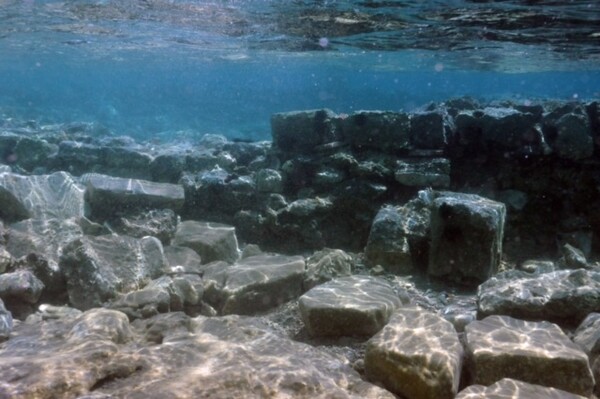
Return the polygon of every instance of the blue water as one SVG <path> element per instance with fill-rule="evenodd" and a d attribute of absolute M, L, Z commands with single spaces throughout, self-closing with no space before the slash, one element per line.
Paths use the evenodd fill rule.
<path fill-rule="evenodd" d="M 56 32 L 50 28 L 28 29 L 13 35 L 12 23 L 22 27 L 31 24 L 64 22 L 53 15 L 49 22 L 43 19 L 54 1 L 39 2 L 29 1 L 15 11 L 19 18 L 0 19 L 0 33 L 7 32 L 0 40 L 0 115 L 49 123 L 76 121 L 100 122 L 117 134 L 145 137 L 188 129 L 201 133 L 220 133 L 229 137 L 260 140 L 270 138 L 270 115 L 276 112 L 327 107 L 339 113 L 348 113 L 360 109 L 412 110 L 428 103 L 465 95 L 487 100 L 511 99 L 520 103 L 545 99 L 598 99 L 600 95 L 600 67 L 593 62 L 579 63 L 575 60 L 556 59 L 555 53 L 519 45 L 489 52 L 480 51 L 482 63 L 473 64 L 475 49 L 470 53 L 417 50 L 393 51 L 371 51 L 337 48 L 335 52 L 321 51 L 295 52 L 252 50 L 235 43 L 214 40 L 205 46 L 178 45 L 160 42 L 166 37 L 188 34 L 188 27 L 154 26 L 118 23 L 119 33 L 128 28 L 128 39 L 110 36 Z M 38 18 L 28 23 L 30 12 Z"/>

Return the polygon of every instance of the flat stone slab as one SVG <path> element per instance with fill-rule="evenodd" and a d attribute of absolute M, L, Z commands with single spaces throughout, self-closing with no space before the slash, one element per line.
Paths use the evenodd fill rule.
<path fill-rule="evenodd" d="M 134 211 L 154 209 L 172 209 L 176 214 L 181 211 L 185 199 L 183 186 L 177 184 L 159 183 L 136 179 L 121 178 L 92 173 L 81 176 L 81 180 L 86 186 L 85 198 L 90 208 L 91 217 L 97 219 L 113 218 L 116 212 L 126 212 L 130 213 Z"/>
<path fill-rule="evenodd" d="M 337 278 L 313 288 L 299 298 L 299 306 L 302 319 L 310 336 L 370 336 L 376 333 L 384 326 L 395 309 L 402 305 L 402 301 L 388 282 L 378 277 L 364 276 L 350 276 Z"/>
<path fill-rule="evenodd" d="M 199 254 L 203 263 L 208 263 L 220 260 L 230 263 L 234 263 L 239 258 L 239 249 L 234 227 L 219 223 L 192 221 L 186 221 L 179 224 L 171 245 L 191 248 Z"/>
<path fill-rule="evenodd" d="M 302 286 L 306 265 L 303 257 L 263 254 L 245 258 L 230 266 L 225 265 L 221 262 L 216 262 L 214 266 L 207 268 L 204 273 L 205 289 L 204 299 L 222 314 L 252 314 L 272 308 L 299 296 L 302 292 Z"/>
<path fill-rule="evenodd" d="M 0 173 L 0 217 L 10 222 L 14 222 L 28 218 L 47 219 L 53 218 L 64 219 L 84 216 L 84 190 L 71 175 L 65 172 L 57 172 L 49 175 L 38 175 L 26 176 L 10 173 Z"/>
<path fill-rule="evenodd" d="M 516 319 L 506 316 L 490 316 L 482 320 L 473 322 L 465 327 L 465 335 L 468 370 L 472 384 L 490 385 L 504 378 L 511 378 L 530 383 L 563 390 L 588 397 L 593 393 L 594 381 L 587 356 L 578 345 L 574 344 L 557 325 L 547 322 L 530 322 Z"/>
<path fill-rule="evenodd" d="M 508 378 L 505 378 L 487 387 L 480 385 L 475 385 L 468 387 L 460 392 L 454 399 L 499 399 L 504 398 L 509 399 L 583 399 L 587 397 L 574 394 L 561 390 L 528 383 Z"/>
<path fill-rule="evenodd" d="M 406 398 L 421 398 L 452 399 L 456 394 L 459 386 L 463 355 L 463 349 L 453 325 L 441 317 L 417 307 L 405 307 L 396 310 L 385 327 L 368 341 L 365 356 L 365 369 L 367 377 L 372 381 L 380 383 L 392 392 Z"/>
<path fill-rule="evenodd" d="M 510 271 L 496 275 L 478 287 L 478 315 L 482 317 L 494 314 L 526 319 L 545 320 L 561 324 L 578 325 L 590 312 L 600 312 L 600 273 L 582 269 L 556 271 L 533 276 L 527 273 Z"/>

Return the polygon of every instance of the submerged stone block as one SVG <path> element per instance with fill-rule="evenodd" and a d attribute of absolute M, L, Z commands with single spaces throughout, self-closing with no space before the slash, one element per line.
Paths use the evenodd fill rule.
<path fill-rule="evenodd" d="M 274 114 L 271 118 L 271 123 L 273 142 L 273 147 L 286 154 L 304 154 L 309 153 L 316 146 L 339 140 L 339 131 L 335 119 L 336 115 L 331 110 L 325 109 L 319 110 L 312 110 L 281 113 Z M 289 158 L 284 156 L 285 159 Z"/>
<path fill-rule="evenodd" d="M 588 397 L 593 393 L 594 381 L 587 356 L 576 343 L 575 345 L 557 325 L 546 322 L 529 322 L 505 316 L 490 316 L 482 320 L 473 322 L 466 326 L 465 331 L 467 358 L 467 366 L 471 382 L 475 384 L 489 385 L 504 378 L 511 378 L 530 383 L 563 390 Z"/>
<path fill-rule="evenodd" d="M 388 324 L 377 334 L 368 341 L 365 356 L 365 367 L 367 377 L 374 382 L 378 382 L 392 392 L 408 399 L 430 398 L 443 399 L 453 399 L 458 389 L 462 364 L 463 349 L 453 325 L 441 317 L 417 307 L 399 308 L 391 317 Z"/>
<path fill-rule="evenodd" d="M 506 208 L 504 204 L 475 195 L 446 192 L 440 192 L 433 201 L 431 212 L 431 247 L 429 255 L 429 261 L 428 274 L 437 277 L 443 277 L 464 283 L 476 284 L 485 281 L 497 271 L 502 251 L 502 245 Z"/>
<path fill-rule="evenodd" d="M 90 209 L 91 217 L 99 220 L 113 218 L 117 215 L 152 209 L 172 209 L 176 214 L 182 209 L 185 197 L 183 187 L 179 185 L 164 183 L 158 183 L 136 179 L 119 178 L 96 174 L 88 174 L 81 177 L 81 181 L 86 184 L 86 192 L 85 197 Z"/>
<path fill-rule="evenodd" d="M 364 148 L 366 149 L 370 148 L 379 150 L 385 152 L 408 149 L 410 146 L 409 134 L 410 136 L 410 122 L 408 114 L 396 112 L 380 111 L 358 111 L 342 121 L 342 126 L 344 141 L 348 142 L 354 147 L 360 149 Z"/>
<path fill-rule="evenodd" d="M 299 304 L 301 315 L 309 335 L 337 337 L 342 336 L 369 336 L 374 334 L 382 328 L 396 308 L 402 305 L 402 302 L 391 286 L 384 280 L 380 278 L 367 276 L 352 276 L 338 278 L 313 288 L 300 297 Z"/>
<path fill-rule="evenodd" d="M 398 160 L 395 172 L 395 179 L 400 183 L 407 186 L 442 188 L 447 188 L 450 184 L 450 160 L 443 158 L 435 158 L 423 160 Z"/>
<path fill-rule="evenodd" d="M 300 295 L 305 271 L 305 263 L 303 258 L 299 256 L 290 256 L 262 254 L 245 258 L 231 266 L 218 262 L 204 271 L 205 299 L 222 314 L 239 314 L 248 315 L 263 311 L 277 306 Z"/>
<path fill-rule="evenodd" d="M 489 386 L 477 385 L 470 386 L 460 392 L 454 399 L 498 399 L 502 398 L 519 399 L 585 399 L 586 397 L 570 393 L 563 390 L 528 383 L 514 379 L 504 378 L 499 381 Z"/>
<path fill-rule="evenodd" d="M 239 258 L 239 249 L 234 227 L 228 225 L 208 222 L 188 221 L 184 221 L 178 225 L 175 236 L 172 241 L 172 245 L 187 247 L 196 251 L 201 258 L 203 263 L 209 263 L 214 261 L 221 260 L 229 263 L 233 263 Z"/>

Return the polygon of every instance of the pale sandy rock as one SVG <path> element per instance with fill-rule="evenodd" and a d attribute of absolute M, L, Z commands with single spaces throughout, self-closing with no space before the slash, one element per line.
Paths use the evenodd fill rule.
<path fill-rule="evenodd" d="M 340 277 L 313 288 L 299 298 L 299 305 L 302 319 L 309 335 L 314 336 L 370 336 L 376 333 L 384 326 L 395 309 L 402 305 L 402 301 L 387 281 L 377 277 L 355 275 L 348 277 Z"/>
<path fill-rule="evenodd" d="M 587 397 L 574 394 L 561 390 L 523 382 L 518 380 L 505 378 L 487 387 L 480 385 L 475 385 L 468 387 L 460 392 L 454 399 L 583 399 Z"/>
<path fill-rule="evenodd" d="M 171 244 L 175 246 L 181 246 L 191 248 L 199 254 L 203 263 L 209 263 L 218 260 L 234 263 L 239 258 L 239 252 L 237 238 L 235 232 L 235 227 L 218 223 L 191 221 L 184 221 L 178 225 L 177 231 Z"/>
<path fill-rule="evenodd" d="M 505 316 L 490 316 L 482 320 L 473 322 L 466 326 L 465 332 L 467 360 L 467 368 L 472 384 L 489 385 L 504 378 L 512 378 L 526 382 L 564 390 L 573 393 L 585 396 L 591 395 L 594 382 L 587 355 L 563 333 L 557 325 L 547 322 L 529 322 Z"/>
<path fill-rule="evenodd" d="M 452 399 L 457 393 L 463 359 L 463 349 L 453 325 L 439 316 L 417 307 L 405 307 L 396 310 L 385 327 L 368 342 L 365 357 L 366 374 L 371 381 L 380 383 L 389 390 L 407 399 L 445 398 Z"/>
<path fill-rule="evenodd" d="M 205 270 L 204 276 L 206 301 L 213 306 L 222 314 L 252 314 L 272 308 L 297 297 L 302 294 L 302 286 L 305 270 L 305 260 L 299 256 L 288 256 L 263 254 L 242 259 L 234 265 L 228 266 L 221 262 L 217 262 Z"/>

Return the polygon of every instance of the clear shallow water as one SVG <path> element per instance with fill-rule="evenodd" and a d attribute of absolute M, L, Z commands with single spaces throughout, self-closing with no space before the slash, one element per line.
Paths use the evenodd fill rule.
<path fill-rule="evenodd" d="M 7 117 L 34 119 L 47 123 L 79 120 L 100 122 L 118 133 L 141 137 L 190 128 L 201 133 L 221 133 L 233 138 L 270 139 L 269 117 L 274 112 L 323 107 L 346 113 L 359 109 L 411 110 L 429 102 L 467 95 L 488 100 L 507 99 L 523 102 L 545 99 L 595 99 L 600 95 L 600 30 L 594 27 L 600 16 L 593 2 L 455 1 L 324 2 L 240 1 L 217 2 L 195 1 L 0 1 L 0 112 Z"/>

